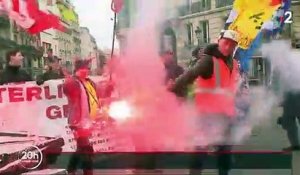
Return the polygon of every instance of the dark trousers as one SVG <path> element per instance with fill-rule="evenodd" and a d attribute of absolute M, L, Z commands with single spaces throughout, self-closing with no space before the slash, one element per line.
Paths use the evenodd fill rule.
<path fill-rule="evenodd" d="M 226 116 L 221 116 L 215 115 L 217 116 L 211 115 L 213 116 L 208 116 L 199 121 L 202 125 L 200 130 L 202 132 L 207 132 L 206 137 L 212 137 L 217 136 L 209 132 L 213 131 L 217 124 L 221 125 L 224 127 L 222 131 L 222 133 L 217 133 L 223 135 L 222 137 L 225 138 L 221 142 L 221 144 L 217 144 L 216 147 L 217 162 L 216 162 L 219 173 L 219 175 L 228 175 L 229 172 L 231 168 L 232 162 L 232 156 L 231 151 L 232 147 L 230 142 L 232 133 L 232 122 L 230 118 Z M 190 175 L 201 175 L 205 159 L 207 158 L 207 153 L 206 153 L 200 152 L 202 153 L 194 153 L 191 158 L 190 163 Z M 199 150 L 196 146 L 196 150 L 199 151 Z"/>
<path fill-rule="evenodd" d="M 217 158 L 217 166 L 219 174 L 220 175 L 228 175 L 229 172 L 231 168 L 232 160 L 232 155 L 230 154 L 231 148 L 231 146 L 227 145 L 220 145 L 222 146 L 217 146 L 217 152 L 216 150 Z M 204 168 L 204 162 L 208 155 L 204 152 L 200 152 L 202 153 L 193 153 L 190 162 L 190 175 L 201 175 L 202 171 Z"/>
<path fill-rule="evenodd" d="M 283 115 L 281 119 L 281 124 L 284 130 L 286 130 L 287 136 L 290 143 L 292 147 L 295 146 L 300 146 L 299 139 L 298 131 L 297 120 L 297 118 L 300 123 L 300 112 L 295 111 L 295 109 L 291 109 L 291 107 L 289 106 L 284 106 L 284 110 Z"/>
<path fill-rule="evenodd" d="M 285 100 L 283 104 L 283 115 L 281 118 L 280 122 L 284 130 L 286 130 L 288 138 L 290 142 L 291 146 L 299 146 L 299 140 L 297 122 L 297 117 L 299 122 L 300 122 L 300 93 L 296 93 L 288 92 L 290 93 L 286 93 Z"/>
<path fill-rule="evenodd" d="M 143 153 L 143 156 L 138 156 L 138 158 L 136 158 L 135 163 L 135 167 L 136 165 L 137 169 L 147 169 L 152 170 L 156 169 L 157 156 L 156 155 L 151 153 L 147 154 Z"/>
<path fill-rule="evenodd" d="M 92 175 L 93 173 L 93 162 L 92 158 L 93 154 L 93 148 L 89 141 L 88 137 L 80 137 L 76 139 L 77 144 L 77 148 L 76 152 L 72 154 L 71 158 L 68 165 L 68 172 L 70 173 L 74 173 L 77 169 L 78 166 L 81 162 L 81 168 L 83 169 L 84 175 Z"/>
<path fill-rule="evenodd" d="M 138 133 L 133 133 L 135 134 L 131 134 L 131 137 L 133 142 L 135 146 L 136 152 L 135 154 L 137 154 L 135 157 L 134 164 L 137 169 L 148 169 L 152 170 L 156 169 L 157 159 L 158 159 L 156 154 L 151 153 L 151 152 L 146 153 L 144 152 L 150 149 L 148 148 L 150 143 L 146 143 L 145 139 L 144 141 L 143 139 L 143 135 L 141 135 Z M 138 153 L 138 152 L 143 152 L 142 154 Z"/>
<path fill-rule="evenodd" d="M 230 153 L 232 146 L 226 145 L 220 145 L 222 146 L 218 146 L 217 151 L 217 166 L 219 174 L 220 175 L 228 175 L 229 172 L 231 168 L 232 160 L 232 155 Z"/>

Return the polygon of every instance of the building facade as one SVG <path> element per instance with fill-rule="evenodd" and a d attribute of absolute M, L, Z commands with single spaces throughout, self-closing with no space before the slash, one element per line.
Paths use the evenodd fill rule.
<path fill-rule="evenodd" d="M 180 14 L 179 18 L 181 22 L 180 32 L 178 32 L 177 39 L 177 51 L 180 58 L 180 62 L 185 63 L 190 59 L 192 49 L 199 45 L 204 46 L 208 44 L 216 41 L 220 33 L 223 28 L 226 21 L 229 13 L 232 8 L 233 0 L 188 0 L 183 6 L 179 7 Z M 253 57 L 250 64 L 250 69 L 249 74 L 252 84 L 266 84 L 269 80 L 271 66 L 266 60 L 262 58 L 261 53 L 257 52 Z M 293 15 L 292 16 L 293 23 L 285 24 L 283 32 L 278 35 L 278 39 L 279 38 L 291 39 L 291 43 L 294 47 L 299 46 L 300 32 L 300 0 L 293 0 L 291 10 Z"/>
<path fill-rule="evenodd" d="M 15 22 L 11 20 L 9 20 L 7 16 L 1 16 L 0 19 L 0 70 L 4 69 L 5 65 L 6 65 L 5 56 L 6 52 L 13 49 L 19 49 L 22 53 L 24 57 L 23 63 L 22 67 L 26 70 L 33 76 L 40 73 L 41 72 L 42 64 L 42 49 L 40 45 L 40 36 L 39 34 L 35 35 L 30 35 L 24 30 L 21 27 L 17 26 Z"/>
<path fill-rule="evenodd" d="M 0 71 L 4 69 L 5 65 L 5 54 L 8 50 L 13 48 L 15 44 L 16 43 L 12 40 L 11 36 L 12 35 L 7 35 L 8 33 L 10 34 L 11 30 L 10 20 L 6 17 L 2 16 L 0 16 Z"/>
<path fill-rule="evenodd" d="M 16 48 L 20 48 L 25 57 L 24 62 L 24 68 L 34 76 L 41 74 L 48 59 L 48 50 L 52 48 L 53 55 L 59 57 L 62 65 L 66 67 L 72 73 L 73 58 L 78 57 L 94 57 L 97 59 L 93 59 L 92 68 L 93 70 L 102 65 L 105 59 L 102 52 L 98 50 L 95 38 L 89 34 L 87 27 L 84 31 L 87 31 L 87 35 L 82 37 L 82 31 L 79 25 L 78 15 L 75 11 L 73 6 L 70 0 L 39 0 L 39 8 L 44 11 L 59 16 L 62 24 L 65 28 L 64 32 L 53 29 L 46 30 L 36 35 L 29 35 L 14 23 L 4 16 L 0 16 L 0 71 L 4 68 L 5 62 L 5 53 L 9 50 Z M 82 44 L 81 37 L 84 40 Z"/>
<path fill-rule="evenodd" d="M 163 26 L 161 38 L 161 50 L 172 50 L 176 56 L 179 64 L 186 65 L 192 57 L 191 53 L 194 48 L 198 46 L 205 46 L 210 43 L 216 42 L 219 35 L 224 26 L 230 12 L 234 0 L 187 0 L 183 1 L 177 0 L 168 0 L 166 8 L 167 14 L 167 19 Z M 126 34 L 129 28 L 133 26 L 134 20 L 136 17 L 136 0 L 124 0 L 125 4 L 124 8 L 118 17 L 118 32 L 117 37 L 120 43 L 121 53 L 126 47 Z M 292 46 L 300 48 L 300 0 L 292 0 L 292 5 L 291 9 L 292 13 L 292 23 L 285 25 L 283 32 L 281 32 L 278 38 L 290 39 Z M 263 84 L 269 81 L 270 64 L 266 60 L 262 58 L 261 53 L 257 52 L 253 57 L 250 64 L 250 70 L 249 74 L 252 82 L 256 84 Z"/>
<path fill-rule="evenodd" d="M 100 65 L 101 63 L 99 59 L 99 52 L 95 38 L 91 35 L 89 29 L 86 27 L 80 27 L 81 48 L 81 57 L 84 58 L 92 58 L 91 69 L 94 72 L 96 72 L 96 69 L 101 66 Z"/>
<path fill-rule="evenodd" d="M 66 30 L 63 32 L 57 30 L 51 29 L 46 30 L 43 32 L 41 32 L 41 44 L 44 50 L 44 59 L 48 58 L 47 57 L 47 50 L 51 48 L 53 50 L 53 54 L 61 59 L 61 64 L 67 67 L 70 72 L 72 70 L 73 58 L 81 55 L 81 51 L 80 44 L 81 44 L 80 35 L 78 16 L 74 9 L 74 7 L 69 0 L 46 0 L 44 1 L 39 1 L 39 5 L 41 9 L 48 12 L 56 15 L 60 17 L 61 22 Z M 65 14 L 67 10 L 70 15 L 71 13 L 71 17 Z"/>
<path fill-rule="evenodd" d="M 177 27 L 178 27 L 178 17 L 177 19 L 178 14 L 177 7 L 181 5 L 182 4 L 182 0 L 164 0 L 163 3 L 165 3 L 163 12 L 164 12 L 163 18 L 164 18 L 162 24 L 158 24 L 161 26 L 160 31 L 160 36 L 159 40 L 160 42 L 160 52 L 168 51 L 172 51 L 175 55 L 174 59 L 177 60 L 176 33 L 177 31 L 173 29 Z M 137 17 L 137 11 L 138 5 L 136 0 L 124 0 L 124 6 L 122 10 L 118 16 L 117 39 L 118 39 L 120 47 L 120 52 L 123 53 L 125 52 L 128 38 L 127 37 L 128 30 L 134 26 L 134 23 Z"/>

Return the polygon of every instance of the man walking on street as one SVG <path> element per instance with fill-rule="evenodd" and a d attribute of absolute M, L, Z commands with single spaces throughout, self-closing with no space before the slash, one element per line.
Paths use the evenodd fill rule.
<path fill-rule="evenodd" d="M 218 146 L 218 163 L 219 175 L 228 175 L 229 169 L 230 171 L 231 157 L 229 153 L 231 150 L 230 142 L 231 134 L 231 126 L 233 119 L 236 115 L 235 110 L 235 97 L 238 86 L 239 73 L 237 60 L 233 59 L 233 54 L 238 42 L 238 34 L 234 31 L 230 30 L 226 30 L 222 32 L 217 44 L 211 44 L 206 47 L 204 52 L 205 56 L 198 61 L 193 68 L 190 69 L 177 79 L 175 84 L 173 87 L 173 91 L 180 96 L 184 96 L 185 92 L 183 91 L 185 87 L 195 82 L 196 83 L 195 102 L 201 116 L 199 116 L 199 125 L 201 132 L 204 132 L 206 137 L 211 138 L 221 138 L 211 143 Z M 195 156 L 192 161 L 191 174 L 199 174 L 202 172 L 194 171 L 196 165 L 198 169 L 203 161 L 203 155 L 198 154 L 194 154 Z"/>
<path fill-rule="evenodd" d="M 76 60 L 75 65 L 75 77 L 67 77 L 63 87 L 64 87 L 64 92 L 68 99 L 68 121 L 71 129 L 73 130 L 77 145 L 77 150 L 72 156 L 69 163 L 68 168 L 68 172 L 74 175 L 78 165 L 80 162 L 85 175 L 93 175 L 93 170 L 92 168 L 93 164 L 92 155 L 94 152 L 93 147 L 89 141 L 91 134 L 92 122 L 96 120 L 99 103 L 97 91 L 94 82 L 88 78 L 89 72 L 89 60 Z"/>

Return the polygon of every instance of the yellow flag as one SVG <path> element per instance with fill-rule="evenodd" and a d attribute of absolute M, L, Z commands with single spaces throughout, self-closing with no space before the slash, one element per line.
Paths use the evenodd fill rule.
<path fill-rule="evenodd" d="M 239 34 L 240 39 L 239 40 L 239 47 L 245 49 L 247 49 L 260 31 L 264 22 L 269 21 L 272 17 L 272 16 L 275 11 L 281 5 L 274 6 L 270 6 L 271 0 L 236 0 L 234 3 L 233 7 L 238 13 L 238 15 L 234 22 L 229 26 L 229 29 L 237 31 Z"/>
<path fill-rule="evenodd" d="M 78 19 L 77 16 L 73 10 L 66 7 L 62 4 L 57 4 L 59 10 L 61 14 L 63 19 L 69 22 L 74 22 L 78 23 Z"/>

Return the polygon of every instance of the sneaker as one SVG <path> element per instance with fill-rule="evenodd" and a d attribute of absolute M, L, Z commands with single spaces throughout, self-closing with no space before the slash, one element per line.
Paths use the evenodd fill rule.
<path fill-rule="evenodd" d="M 300 146 L 289 146 L 291 147 L 283 148 L 283 151 L 289 152 L 294 151 L 300 151 Z"/>

